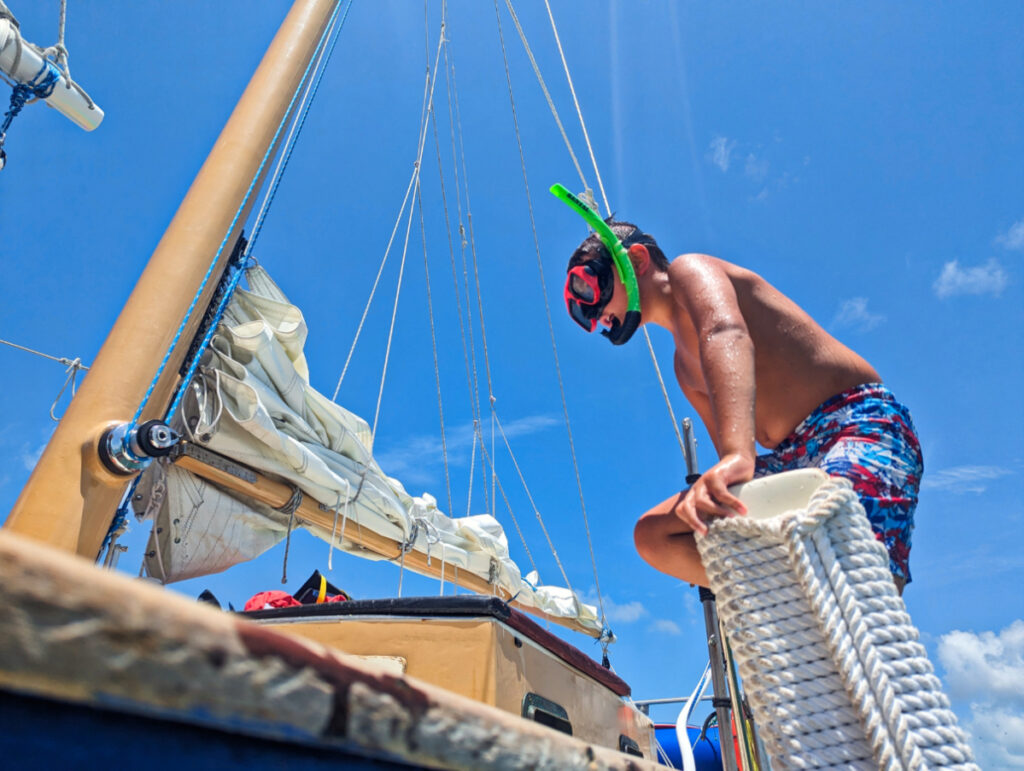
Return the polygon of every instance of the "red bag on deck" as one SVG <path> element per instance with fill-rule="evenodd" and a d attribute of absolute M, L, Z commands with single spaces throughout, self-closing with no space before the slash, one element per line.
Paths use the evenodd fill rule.
<path fill-rule="evenodd" d="M 258 593 L 249 599 L 244 606 L 244 611 L 251 611 L 296 606 L 302 605 L 292 595 L 280 590 L 271 590 Z"/>

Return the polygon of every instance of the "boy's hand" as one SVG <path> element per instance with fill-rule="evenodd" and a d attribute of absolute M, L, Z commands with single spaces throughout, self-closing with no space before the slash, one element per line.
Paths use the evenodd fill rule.
<path fill-rule="evenodd" d="M 707 527 L 701 516 L 733 516 L 746 513 L 746 508 L 742 502 L 728 491 L 728 486 L 752 480 L 755 468 L 755 459 L 736 453 L 724 455 L 717 464 L 703 473 L 699 480 L 695 483 L 675 508 L 676 515 L 696 532 L 707 534 Z"/>

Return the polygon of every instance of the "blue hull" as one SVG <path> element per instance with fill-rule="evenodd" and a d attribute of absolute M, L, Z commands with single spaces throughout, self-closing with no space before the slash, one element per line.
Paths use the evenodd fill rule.
<path fill-rule="evenodd" d="M 144 716 L 74 703 L 45 699 L 0 689 L 0 755 L 2 767 L 12 769 L 52 769 L 93 771 L 98 768 L 133 768 L 211 771 L 230 768 L 323 770 L 343 768 L 360 770 L 407 769 L 416 767 L 396 759 L 372 755 L 362 749 L 342 744 L 319 745 L 301 741 L 273 740 L 159 716 Z"/>

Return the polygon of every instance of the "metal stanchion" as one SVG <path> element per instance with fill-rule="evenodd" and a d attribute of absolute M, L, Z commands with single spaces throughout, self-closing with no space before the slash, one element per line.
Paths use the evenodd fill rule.
<path fill-rule="evenodd" d="M 719 743 L 724 771 L 738 771 L 738 764 L 731 746 L 727 748 L 726 743 L 731 744 L 732 734 L 731 721 L 732 703 L 727 682 L 727 672 L 724 654 L 724 643 L 720 636 L 720 629 L 714 593 L 704 587 L 698 587 L 699 595 L 704 615 L 713 691 L 714 695 L 712 702 L 716 712 L 719 730 Z M 687 469 L 686 482 L 688 486 L 694 484 L 700 477 L 696 454 L 696 443 L 691 418 L 683 418 L 682 427 L 684 442 L 684 455 Z"/>

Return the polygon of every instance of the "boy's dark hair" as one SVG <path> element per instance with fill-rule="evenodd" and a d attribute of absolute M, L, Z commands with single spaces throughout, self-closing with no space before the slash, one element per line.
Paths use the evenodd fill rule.
<path fill-rule="evenodd" d="M 608 219 L 607 223 L 622 242 L 623 246 L 628 249 L 632 244 L 641 243 L 647 248 L 656 267 L 662 270 L 668 270 L 669 262 L 651 234 L 644 233 L 633 223 Z M 584 240 L 571 256 L 567 267 L 567 271 L 578 265 L 583 264 L 590 255 L 603 255 L 610 258 L 607 248 L 596 233 L 592 233 L 588 238 Z"/>

